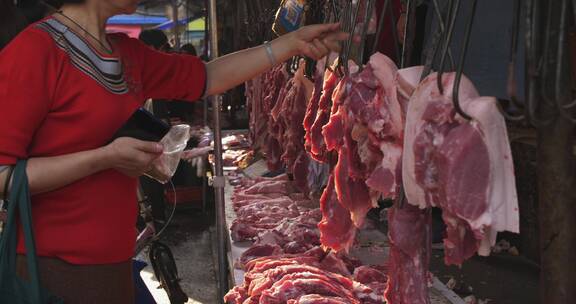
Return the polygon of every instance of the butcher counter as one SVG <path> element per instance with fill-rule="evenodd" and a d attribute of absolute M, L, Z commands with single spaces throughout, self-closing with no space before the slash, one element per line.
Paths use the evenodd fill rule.
<path fill-rule="evenodd" d="M 358 240 L 358 244 L 351 250 L 350 254 L 367 265 L 372 264 L 380 264 L 387 259 L 389 248 L 386 235 L 375 229 L 359 231 Z M 246 174 L 235 172 L 237 168 L 226 168 L 225 173 L 227 180 L 225 188 L 226 224 L 227 231 L 229 232 L 236 215 L 232 205 L 232 197 L 234 190 L 234 186 L 230 185 L 228 176 L 239 174 L 248 177 L 258 176 L 264 169 L 260 161 L 245 169 Z M 232 241 L 228 232 L 229 239 L 229 247 L 228 258 L 231 282 L 235 286 L 242 285 L 244 278 L 244 271 L 235 267 L 235 263 L 246 250 L 253 244 L 248 241 L 240 242 Z M 430 288 L 430 295 L 431 303 L 436 304 L 463 304 L 465 303 L 461 298 L 448 288 L 439 280 L 433 276 L 432 279 L 432 285 Z"/>

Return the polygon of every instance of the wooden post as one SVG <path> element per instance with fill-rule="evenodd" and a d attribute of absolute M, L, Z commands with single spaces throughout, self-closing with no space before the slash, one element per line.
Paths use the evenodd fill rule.
<path fill-rule="evenodd" d="M 541 40 L 543 54 L 541 78 L 537 83 L 540 121 L 539 126 L 538 164 L 540 241 L 541 262 L 540 293 L 541 303 L 557 304 L 574 303 L 576 295 L 576 160 L 574 155 L 575 133 L 576 125 L 566 117 L 574 113 L 561 114 L 560 110 L 562 106 L 571 102 L 572 98 L 569 56 L 567 39 L 568 15 L 572 11 L 568 9 L 568 0 L 537 2 L 540 17 L 538 30 L 541 35 L 548 38 Z"/>
<path fill-rule="evenodd" d="M 564 119 L 559 119 L 551 125 L 540 128 L 539 133 L 538 172 L 540 238 L 541 266 L 540 289 L 541 303 L 554 304 L 560 304 L 573 303 L 576 297 L 576 169 L 573 150 L 574 142 L 574 124 Z"/>

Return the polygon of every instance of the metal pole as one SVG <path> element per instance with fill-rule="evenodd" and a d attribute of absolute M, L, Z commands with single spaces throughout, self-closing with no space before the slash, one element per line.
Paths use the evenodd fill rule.
<path fill-rule="evenodd" d="M 174 40 L 174 47 L 178 50 L 180 50 L 180 41 L 179 32 L 180 34 L 179 27 L 178 5 L 178 0 L 172 0 L 172 10 L 173 12 L 174 30 L 175 35 Z"/>
<path fill-rule="evenodd" d="M 204 55 L 209 56 L 210 56 L 209 50 L 210 46 L 209 45 L 209 41 L 211 41 L 211 39 L 209 39 L 210 27 L 210 21 L 211 19 L 208 13 L 205 17 L 205 31 L 204 40 L 205 38 L 204 45 L 205 49 L 204 51 Z M 204 98 L 202 102 L 203 106 L 203 118 L 204 126 L 208 126 L 208 114 L 209 102 L 207 98 Z M 205 0 L 205 6 L 206 10 L 208 10 L 210 6 L 209 0 Z"/>
<path fill-rule="evenodd" d="M 222 302 L 224 295 L 229 291 L 228 281 L 227 236 L 225 221 L 225 211 L 224 188 L 225 181 L 223 176 L 222 155 L 221 130 L 221 115 L 220 110 L 221 96 L 217 95 L 211 97 L 212 101 L 213 114 L 215 162 L 214 183 L 216 203 L 216 217 L 218 249 L 218 270 L 219 288 L 220 302 Z M 209 14 L 210 18 L 210 43 L 211 59 L 214 60 L 219 56 L 218 41 L 217 13 L 216 0 L 210 0 Z"/>

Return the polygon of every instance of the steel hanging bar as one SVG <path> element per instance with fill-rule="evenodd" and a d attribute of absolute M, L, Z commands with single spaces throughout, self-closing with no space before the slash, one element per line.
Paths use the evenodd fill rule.
<path fill-rule="evenodd" d="M 225 180 L 223 174 L 222 145 L 221 122 L 221 115 L 220 111 L 221 97 L 220 95 L 211 96 L 212 102 L 214 133 L 215 168 L 213 184 L 215 191 L 216 213 L 216 221 L 218 257 L 218 277 L 220 302 L 222 302 L 225 295 L 229 291 L 228 254 L 228 241 L 225 218 L 225 205 L 224 190 Z M 209 4 L 210 34 L 210 52 L 212 61 L 219 56 L 218 40 L 217 13 L 216 0 L 210 0 Z"/>

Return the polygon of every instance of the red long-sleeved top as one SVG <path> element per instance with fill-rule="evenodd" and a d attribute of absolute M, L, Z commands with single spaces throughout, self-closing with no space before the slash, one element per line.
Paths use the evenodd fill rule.
<path fill-rule="evenodd" d="M 13 164 L 18 159 L 56 156 L 98 148 L 107 144 L 115 132 L 147 98 L 187 100 L 193 101 L 200 98 L 205 89 L 206 73 L 204 63 L 196 57 L 184 55 L 170 55 L 157 52 L 138 41 L 120 33 L 108 35 L 114 50 L 112 55 L 101 54 L 75 33 L 54 18 L 50 17 L 27 28 L 0 53 L 0 165 Z M 92 175 L 54 191 L 32 196 L 32 212 L 38 255 L 56 257 L 75 264 L 95 264 L 114 263 L 128 260 L 133 256 L 136 236 L 135 224 L 137 216 L 136 179 L 124 175 L 115 170 L 107 170 Z M 21 241 L 19 251 L 24 252 Z"/>

